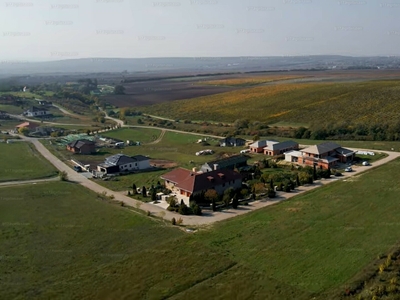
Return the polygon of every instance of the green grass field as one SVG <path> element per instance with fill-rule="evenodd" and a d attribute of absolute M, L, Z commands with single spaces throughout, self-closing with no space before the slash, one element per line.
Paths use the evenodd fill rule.
<path fill-rule="evenodd" d="M 228 299 L 338 299 L 345 288 L 379 254 L 387 252 L 399 239 L 398 171 L 400 167 L 400 159 L 350 180 L 337 182 L 299 196 L 288 201 L 200 229 L 198 233 L 188 235 L 174 228 L 168 228 L 162 223 L 97 199 L 95 195 L 79 186 L 61 182 L 1 189 L 0 206 L 1 232 L 1 250 L 0 270 L 2 274 L 0 289 L 0 299 L 46 299 L 56 297 L 60 299 Z"/>
<path fill-rule="evenodd" d="M 123 128 L 104 133 L 102 134 L 105 136 L 122 140 L 126 142 L 128 140 L 134 142 L 138 141 L 142 143 L 147 143 L 151 142 L 155 140 L 160 136 L 161 132 L 162 131 L 158 129 L 136 128 Z"/>
<path fill-rule="evenodd" d="M 0 171 L 0 182 L 20 180 L 26 180 L 44 178 L 55 176 L 57 175 L 56 169 L 43 157 L 37 152 L 32 144 L 23 142 L 15 142 L 11 144 L 0 143 L 0 152 L 2 155 L 2 159 Z"/>
<path fill-rule="evenodd" d="M 298 124 L 317 125 L 322 126 L 330 124 L 386 124 L 396 126 L 400 100 L 399 81 L 393 80 L 389 81 L 371 81 L 352 83 L 303 83 L 281 84 L 249 88 L 208 96 L 165 103 L 143 108 L 142 112 L 177 119 L 202 120 L 210 120 L 222 122 L 233 122 L 238 119 L 248 119 L 252 121 L 262 121 L 272 124 L 283 122 Z"/>

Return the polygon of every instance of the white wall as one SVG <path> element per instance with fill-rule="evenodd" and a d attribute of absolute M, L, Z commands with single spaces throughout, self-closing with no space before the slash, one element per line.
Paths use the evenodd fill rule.
<path fill-rule="evenodd" d="M 142 170 L 150 168 L 150 164 L 149 160 L 145 160 L 147 161 L 134 162 L 122 165 L 119 166 L 121 172 L 122 171 L 127 171 L 138 170 Z"/>

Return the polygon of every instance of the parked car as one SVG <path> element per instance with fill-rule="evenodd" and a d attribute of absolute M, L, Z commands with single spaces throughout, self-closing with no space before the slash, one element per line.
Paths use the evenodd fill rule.
<path fill-rule="evenodd" d="M 82 167 L 76 165 L 72 168 L 77 172 L 82 172 Z"/>
<path fill-rule="evenodd" d="M 352 167 L 347 167 L 345 170 L 345 172 L 352 172 L 352 170 L 353 172 Z"/>
<path fill-rule="evenodd" d="M 361 165 L 365 166 L 369 166 L 371 164 L 367 161 L 365 161 L 361 163 L 363 164 Z"/>

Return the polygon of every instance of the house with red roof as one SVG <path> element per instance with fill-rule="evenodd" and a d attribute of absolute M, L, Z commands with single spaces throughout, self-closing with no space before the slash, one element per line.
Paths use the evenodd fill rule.
<path fill-rule="evenodd" d="M 178 168 L 161 176 L 165 183 L 166 188 L 176 194 L 178 202 L 183 201 L 186 205 L 190 206 L 190 196 L 200 194 L 210 189 L 216 190 L 219 195 L 222 195 L 227 188 L 239 189 L 242 185 L 242 176 L 238 173 L 229 169 L 223 169 L 202 173 L 198 173 L 182 168 Z"/>

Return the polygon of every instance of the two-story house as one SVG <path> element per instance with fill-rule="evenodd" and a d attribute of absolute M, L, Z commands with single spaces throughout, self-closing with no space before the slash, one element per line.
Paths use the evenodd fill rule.
<path fill-rule="evenodd" d="M 193 195 L 200 194 L 214 188 L 219 195 L 222 195 L 226 189 L 230 188 L 237 189 L 241 187 L 242 183 L 242 176 L 238 173 L 232 170 L 227 169 L 223 170 L 217 170 L 205 173 L 198 173 L 182 168 L 178 168 L 170 172 L 161 176 L 161 177 L 165 182 L 165 187 L 175 193 L 178 201 L 179 202 L 183 201 L 186 205 L 190 206 L 190 197 Z"/>
<path fill-rule="evenodd" d="M 315 165 L 326 169 L 334 167 L 338 163 L 348 163 L 353 161 L 355 157 L 356 152 L 349 149 L 344 148 L 337 144 L 332 142 L 326 142 L 321 144 L 312 146 L 301 150 L 302 155 L 298 159 L 298 163 L 313 166 Z"/>

